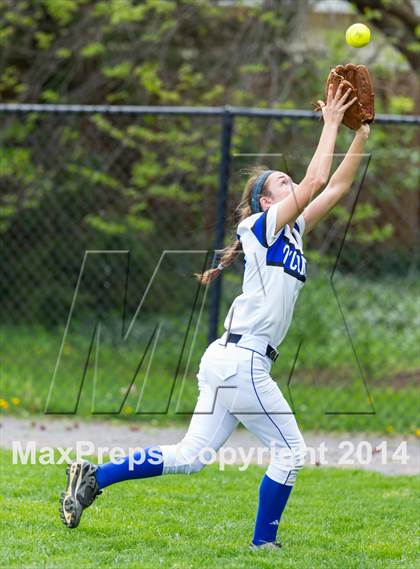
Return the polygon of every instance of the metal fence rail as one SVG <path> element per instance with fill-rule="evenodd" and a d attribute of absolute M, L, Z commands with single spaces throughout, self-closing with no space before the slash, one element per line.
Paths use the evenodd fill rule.
<path fill-rule="evenodd" d="M 37 112 L 41 113 L 88 114 L 96 113 L 107 114 L 124 114 L 140 115 L 144 114 L 157 115 L 199 115 L 222 116 L 228 113 L 234 116 L 242 116 L 266 118 L 286 118 L 318 120 L 320 115 L 315 112 L 304 110 L 295 110 L 267 109 L 231 106 L 215 107 L 166 106 L 117 105 L 103 105 L 25 104 L 0 103 L 0 112 L 11 113 L 20 113 Z M 393 123 L 402 124 L 420 124 L 420 115 L 399 115 L 377 114 L 374 122 L 389 124 Z"/>

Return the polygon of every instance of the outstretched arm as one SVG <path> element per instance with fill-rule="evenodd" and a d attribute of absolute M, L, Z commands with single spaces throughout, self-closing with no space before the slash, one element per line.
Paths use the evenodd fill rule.
<path fill-rule="evenodd" d="M 338 129 L 347 108 L 353 104 L 357 96 L 346 102 L 351 89 L 342 93 L 342 85 L 341 83 L 334 97 L 332 93 L 332 87 L 329 88 L 326 105 L 323 101 L 318 101 L 323 114 L 324 124 L 317 148 L 309 165 L 305 176 L 301 183 L 294 189 L 292 188 L 291 194 L 281 202 L 281 207 L 277 207 L 276 228 L 276 233 L 287 223 L 297 218 L 311 200 L 322 188 L 327 183 L 331 168 Z"/>
<path fill-rule="evenodd" d="M 363 156 L 365 145 L 369 135 L 370 127 L 366 124 L 361 126 L 356 133 L 353 141 L 345 157 L 331 178 L 328 185 L 305 209 L 303 214 L 305 221 L 305 234 L 310 231 L 326 216 L 350 189 L 356 175 L 358 167 Z"/>

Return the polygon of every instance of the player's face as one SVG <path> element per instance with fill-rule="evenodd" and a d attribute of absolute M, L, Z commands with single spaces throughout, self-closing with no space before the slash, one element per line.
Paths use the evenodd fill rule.
<path fill-rule="evenodd" d="M 269 191 L 268 195 L 261 198 L 261 203 L 263 211 L 275 203 L 276 203 L 281 201 L 290 195 L 290 194 L 297 186 L 290 177 L 286 173 L 279 171 L 274 171 L 268 178 L 266 182 L 266 186 Z"/>

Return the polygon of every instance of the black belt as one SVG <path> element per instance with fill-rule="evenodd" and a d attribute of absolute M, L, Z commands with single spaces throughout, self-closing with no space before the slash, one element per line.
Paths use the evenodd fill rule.
<path fill-rule="evenodd" d="M 277 350 L 271 346 L 267 344 L 266 354 L 264 354 L 272 360 L 272 361 L 276 361 L 276 360 L 278 356 L 279 355 Z M 227 338 L 227 342 L 232 343 L 238 343 L 242 336 L 243 335 L 239 334 L 230 333 Z"/>

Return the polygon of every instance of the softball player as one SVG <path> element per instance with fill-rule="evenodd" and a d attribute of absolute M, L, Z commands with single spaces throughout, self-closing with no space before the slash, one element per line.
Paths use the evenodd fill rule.
<path fill-rule="evenodd" d="M 201 471 L 205 461 L 203 452 L 206 448 L 216 451 L 223 445 L 240 421 L 264 444 L 271 449 L 271 461 L 260 485 L 258 509 L 251 548 L 279 547 L 276 537 L 281 517 L 298 472 L 304 461 L 305 445 L 294 416 L 279 388 L 270 376 L 270 367 L 277 357 L 276 347 L 283 341 L 291 322 L 295 301 L 306 279 L 306 261 L 303 250 L 303 238 L 331 209 L 349 189 L 355 176 L 369 131 L 368 125 L 358 130 L 346 156 L 323 192 L 313 199 L 327 183 L 330 172 L 338 128 L 345 111 L 355 100 L 347 100 L 349 92 L 342 93 L 341 85 L 334 98 L 330 90 L 326 103 L 319 101 L 323 114 L 324 124 L 319 143 L 302 182 L 298 186 L 283 172 L 258 169 L 249 180 L 238 208 L 240 220 L 235 241 L 224 250 L 219 266 L 198 276 L 203 283 L 211 282 L 233 261 L 242 249 L 245 255 L 243 291 L 233 302 L 225 321 L 226 332 L 208 347 L 201 360 L 198 373 L 199 398 L 186 436 L 178 444 L 149 447 L 123 459 L 97 466 L 85 461 L 74 461 L 67 470 L 67 487 L 61 498 L 61 517 L 67 527 L 76 528 L 83 512 L 104 488 L 119 481 L 170 474 L 188 474 Z"/>

